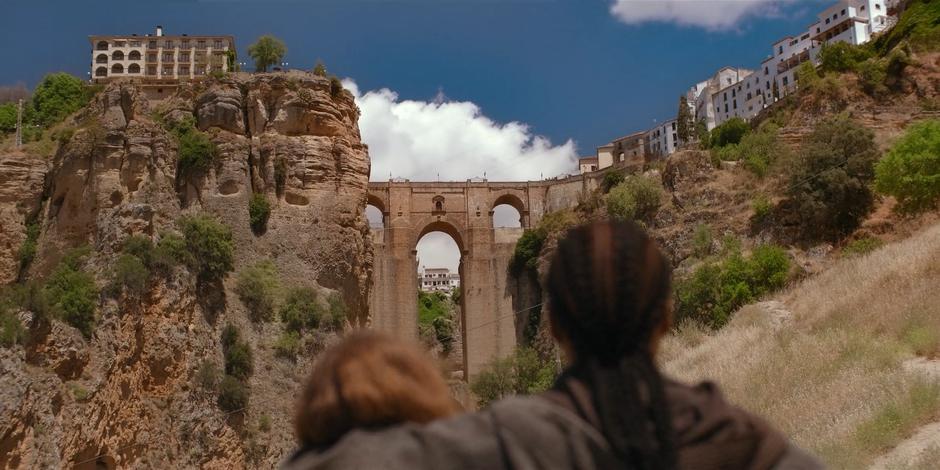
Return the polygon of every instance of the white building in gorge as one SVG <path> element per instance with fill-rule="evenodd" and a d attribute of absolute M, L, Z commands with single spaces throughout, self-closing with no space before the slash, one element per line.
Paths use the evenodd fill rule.
<path fill-rule="evenodd" d="M 427 268 L 418 272 L 419 289 L 425 292 L 431 292 L 440 291 L 449 292 L 460 287 L 460 277 L 458 273 L 451 273 L 448 268 Z"/>
<path fill-rule="evenodd" d="M 663 158 L 675 152 L 678 145 L 677 120 L 673 119 L 666 121 L 647 131 L 647 146 L 648 144 L 647 154 L 652 158 Z"/>

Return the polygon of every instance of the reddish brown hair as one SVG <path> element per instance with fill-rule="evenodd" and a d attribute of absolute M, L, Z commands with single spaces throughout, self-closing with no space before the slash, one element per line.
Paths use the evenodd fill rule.
<path fill-rule="evenodd" d="M 363 332 L 350 335 L 341 343 L 327 351 L 316 363 L 300 398 L 295 419 L 295 431 L 303 445 L 314 447 L 330 446 L 351 430 L 359 428 L 377 428 L 405 422 L 424 423 L 457 413 L 461 408 L 452 397 L 441 372 L 424 352 L 412 345 L 374 332 Z"/>

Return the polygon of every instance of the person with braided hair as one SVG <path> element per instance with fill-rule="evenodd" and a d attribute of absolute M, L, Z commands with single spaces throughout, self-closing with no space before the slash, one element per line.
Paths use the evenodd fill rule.
<path fill-rule="evenodd" d="M 352 431 L 325 452 L 297 454 L 284 468 L 295 469 L 549 469 L 712 469 L 795 470 L 823 468 L 821 464 L 759 418 L 725 402 L 716 386 L 707 382 L 693 387 L 664 378 L 655 363 L 659 342 L 671 326 L 671 267 L 653 240 L 635 223 L 606 221 L 573 228 L 558 242 L 545 283 L 552 334 L 565 354 L 567 366 L 550 391 L 537 395 L 504 399 L 479 412 L 443 419 L 427 424 L 406 424 L 379 430 Z"/>

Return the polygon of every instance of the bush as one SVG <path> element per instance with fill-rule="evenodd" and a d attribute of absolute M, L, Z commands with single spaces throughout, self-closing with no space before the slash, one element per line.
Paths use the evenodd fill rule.
<path fill-rule="evenodd" d="M 38 239 L 41 228 L 40 223 L 33 221 L 27 223 L 26 230 L 26 237 L 17 253 L 17 257 L 21 271 L 26 269 L 32 262 L 36 255 L 38 244 Z"/>
<path fill-rule="evenodd" d="M 914 0 L 908 2 L 905 11 L 900 15 L 898 23 L 894 27 L 879 35 L 870 43 L 873 50 L 886 54 L 903 43 L 907 43 L 916 51 L 929 51 L 940 50 L 940 4 L 931 0 Z"/>
<path fill-rule="evenodd" d="M 863 45 L 854 45 L 841 41 L 839 42 L 823 44 L 818 56 L 818 60 L 820 64 L 820 69 L 825 73 L 833 72 L 840 73 L 852 71 L 857 71 L 860 64 L 873 57 L 873 52 L 867 47 Z"/>
<path fill-rule="evenodd" d="M 883 243 L 880 239 L 872 237 L 865 237 L 853 241 L 847 244 L 842 250 L 843 256 L 851 257 L 860 256 L 870 253 L 881 247 Z"/>
<path fill-rule="evenodd" d="M 906 132 L 877 164 L 875 168 L 875 175 L 876 188 L 879 192 L 893 196 L 899 201 L 899 209 L 903 212 L 914 213 L 933 208 L 940 202 L 940 120 L 930 120 L 909 126 Z"/>
<path fill-rule="evenodd" d="M 714 328 L 719 328 L 728 322 L 732 313 L 742 306 L 753 301 L 766 294 L 780 288 L 786 283 L 790 267 L 790 260 L 782 248 L 770 245 L 764 245 L 756 248 L 749 257 L 744 257 L 736 247 L 730 247 L 724 258 L 718 261 L 706 263 L 694 271 L 690 278 L 681 280 L 676 284 L 677 307 L 676 312 L 677 322 L 689 319 Z"/>
<path fill-rule="evenodd" d="M 297 287 L 289 290 L 286 297 L 283 305 L 280 310 L 280 317 L 289 331 L 302 332 L 307 329 L 315 329 L 319 327 L 323 321 L 326 313 L 318 300 L 318 296 L 317 291 L 309 287 Z"/>
<path fill-rule="evenodd" d="M 659 184 L 651 179 L 641 176 L 630 176 L 624 182 L 612 189 L 608 195 L 607 204 L 607 212 L 612 219 L 648 221 L 654 217 L 661 203 L 663 192 Z"/>
<path fill-rule="evenodd" d="M 164 274 L 169 274 L 177 266 L 181 264 L 192 265 L 193 261 L 191 254 L 188 250 L 186 241 L 181 237 L 175 234 L 170 233 L 166 233 L 161 235 L 160 239 L 154 247 L 151 256 L 150 264 L 154 270 L 157 270 Z"/>
<path fill-rule="evenodd" d="M 231 230 L 208 215 L 197 215 L 182 218 L 179 222 L 183 234 L 188 255 L 186 259 L 191 267 L 201 279 L 209 281 L 222 279 L 227 273 L 233 269 L 234 258 L 233 260 L 234 244 L 232 237 Z"/>
<path fill-rule="evenodd" d="M 26 331 L 19 319 L 13 313 L 5 311 L 0 306 L 0 346 L 7 347 L 11 347 L 18 344 L 24 344 L 26 337 Z"/>
<path fill-rule="evenodd" d="M 340 80 L 335 76 L 330 76 L 330 90 L 331 96 L 335 98 L 341 95 L 344 89 L 342 84 Z"/>
<path fill-rule="evenodd" d="M 174 126 L 171 130 L 176 137 L 179 148 L 179 170 L 182 175 L 195 170 L 202 171 L 208 170 L 218 154 L 216 146 L 205 133 L 198 130 L 193 119 L 186 119 Z"/>
<path fill-rule="evenodd" d="M 85 250 L 75 250 L 67 255 L 59 264 L 49 277 L 43 290 L 43 295 L 47 301 L 54 315 L 81 331 L 86 338 L 90 337 L 95 324 L 95 314 L 99 293 L 93 277 L 81 270 L 81 263 Z"/>
<path fill-rule="evenodd" d="M 728 120 L 711 130 L 709 141 L 710 147 L 723 147 L 730 144 L 738 144 L 745 135 L 750 131 L 750 127 L 748 123 L 742 119 L 736 117 Z"/>
<path fill-rule="evenodd" d="M 220 377 L 221 373 L 218 367 L 214 362 L 207 360 L 202 360 L 196 373 L 196 382 L 202 389 L 210 391 L 215 391 L 219 385 Z"/>
<path fill-rule="evenodd" d="M 149 288 L 151 272 L 142 260 L 136 256 L 125 253 L 119 256 L 116 262 L 112 275 L 111 290 L 116 293 L 126 290 L 128 294 L 135 297 L 139 297 L 145 294 Z"/>
<path fill-rule="evenodd" d="M 328 73 L 326 68 L 322 61 L 318 60 L 313 70 L 313 73 L 318 76 L 325 77 L 329 74 Z"/>
<path fill-rule="evenodd" d="M 879 157 L 872 132 L 843 116 L 839 116 L 820 123 L 804 144 L 791 176 L 791 183 L 787 190 L 788 204 L 801 220 L 800 227 L 804 238 L 813 240 L 824 239 L 835 240 L 855 230 L 873 207 L 874 197 L 869 186 L 874 176 L 874 163 Z"/>
<path fill-rule="evenodd" d="M 746 133 L 737 144 L 733 143 L 711 149 L 711 155 L 715 164 L 721 161 L 741 161 L 744 167 L 759 177 L 765 176 L 772 164 L 785 157 L 786 147 L 781 145 L 778 141 L 778 129 L 776 125 L 769 123 L 759 128 L 756 132 Z"/>
<path fill-rule="evenodd" d="M 266 229 L 271 210 L 270 204 L 263 194 L 259 193 L 253 193 L 249 203 L 249 211 L 250 225 L 254 233 L 259 234 L 263 233 Z"/>
<path fill-rule="evenodd" d="M 295 331 L 287 331 L 280 336 L 274 345 L 275 355 L 279 357 L 295 360 L 300 350 L 301 341 L 300 340 L 300 335 Z"/>
<path fill-rule="evenodd" d="M 751 202 L 753 213 L 751 221 L 755 223 L 761 223 L 769 216 L 773 208 L 773 206 L 768 198 L 764 195 L 757 195 Z"/>
<path fill-rule="evenodd" d="M 344 329 L 347 317 L 347 308 L 342 296 L 338 293 L 334 293 L 328 296 L 327 300 L 329 311 L 329 320 L 330 328 L 334 331 L 341 331 Z"/>
<path fill-rule="evenodd" d="M 484 370 L 480 372 L 472 382 L 470 387 L 473 394 L 477 397 L 479 406 L 484 407 L 509 395 L 538 393 L 547 390 L 553 383 L 557 373 L 555 364 L 550 361 L 543 360 L 534 349 L 524 348 L 517 348 L 511 356 L 493 361 Z"/>
<path fill-rule="evenodd" d="M 225 354 L 225 370 L 227 374 L 243 380 L 249 378 L 253 371 L 253 352 L 249 345 L 243 342 L 239 342 L 226 349 Z"/>
<path fill-rule="evenodd" d="M 711 255 L 714 237 L 713 237 L 711 228 L 706 224 L 698 224 L 695 229 L 692 242 L 693 248 L 693 255 L 698 258 L 703 259 Z"/>
<path fill-rule="evenodd" d="M 603 192 L 607 193 L 614 187 L 620 184 L 625 180 L 625 176 L 622 172 L 616 171 L 608 171 L 604 176 L 602 183 Z"/>
<path fill-rule="evenodd" d="M 241 301 L 246 307 L 251 320 L 257 322 L 273 320 L 276 294 L 279 287 L 277 272 L 275 265 L 270 260 L 265 260 L 244 269 L 239 273 L 235 291 Z"/>
<path fill-rule="evenodd" d="M 431 346 L 435 343 L 440 344 L 445 354 L 449 354 L 452 350 L 455 328 L 453 320 L 454 312 L 452 300 L 444 292 L 435 292 L 431 293 L 418 291 L 418 316 L 419 328 L 423 333 L 424 338 Z"/>
<path fill-rule="evenodd" d="M 231 413 L 244 409 L 248 404 L 250 396 L 250 390 L 246 384 L 234 377 L 230 376 L 225 376 L 221 382 L 219 388 L 218 404 L 221 409 L 226 412 Z"/>
<path fill-rule="evenodd" d="M 146 265 L 152 264 L 154 247 L 153 243 L 149 237 L 137 235 L 126 238 L 121 249 L 122 253 L 133 256 L 137 258 Z"/>
<path fill-rule="evenodd" d="M 537 229 L 526 229 L 516 243 L 512 259 L 510 265 L 515 273 L 519 273 L 524 269 L 535 270 L 537 265 L 538 257 L 544 244 L 546 237 L 545 231 Z"/>
<path fill-rule="evenodd" d="M 224 350 L 232 346 L 241 341 L 241 337 L 240 332 L 236 326 L 232 324 L 227 324 L 223 329 L 221 335 L 221 343 Z"/>
<path fill-rule="evenodd" d="M 15 131 L 17 120 L 17 105 L 14 103 L 7 103 L 3 104 L 0 104 L 0 134 L 11 133 Z"/>

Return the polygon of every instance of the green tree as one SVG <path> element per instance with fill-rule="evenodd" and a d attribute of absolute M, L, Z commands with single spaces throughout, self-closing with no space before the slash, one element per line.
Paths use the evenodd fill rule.
<path fill-rule="evenodd" d="M 686 96 L 680 96 L 679 102 L 679 106 L 677 114 L 677 136 L 680 143 L 686 143 L 692 141 L 695 135 L 695 124 Z"/>
<path fill-rule="evenodd" d="M 875 198 L 869 186 L 874 177 L 874 162 L 878 160 L 879 152 L 874 141 L 874 134 L 845 116 L 838 116 L 820 123 L 802 146 L 800 157 L 795 166 L 787 192 L 789 205 L 801 219 L 801 227 L 804 238 L 815 240 L 821 239 L 836 240 L 856 229 L 864 217 L 871 211 Z"/>
<path fill-rule="evenodd" d="M 839 73 L 857 70 L 859 65 L 873 56 L 872 51 L 864 45 L 854 45 L 840 41 L 833 43 L 824 43 L 820 50 L 818 58 L 821 70 L 826 73 L 831 72 L 835 72 Z"/>
<path fill-rule="evenodd" d="M 322 61 L 318 60 L 313 70 L 313 73 L 318 76 L 325 77 L 328 75 L 327 69 L 326 68 Z"/>
<path fill-rule="evenodd" d="M 935 207 L 940 201 L 940 120 L 929 120 L 909 126 L 905 133 L 876 165 L 876 188 L 879 192 L 893 196 L 898 200 L 900 209 L 905 212 L 916 212 Z"/>
<path fill-rule="evenodd" d="M 309 287 L 296 287 L 289 290 L 279 313 L 281 320 L 289 331 L 302 332 L 307 329 L 314 329 L 319 328 L 327 314 L 319 302 L 319 297 L 317 291 Z"/>
<path fill-rule="evenodd" d="M 625 176 L 622 172 L 614 170 L 609 170 L 604 176 L 602 182 L 602 186 L 604 193 L 608 193 L 612 188 L 620 184 L 625 180 Z"/>
<path fill-rule="evenodd" d="M 480 407 L 484 407 L 502 398 L 515 394 L 528 394 L 537 393 L 547 390 L 552 384 L 557 374 L 556 365 L 551 361 L 544 360 L 534 349 L 522 347 L 515 350 L 511 356 L 493 361 L 482 371 L 477 375 L 471 383 L 471 390 L 478 399 Z"/>
<path fill-rule="evenodd" d="M 90 97 L 90 93 L 82 80 L 69 74 L 60 72 L 46 75 L 43 80 L 39 83 L 34 91 L 30 101 L 31 121 L 42 126 L 48 126 L 60 121 L 69 115 L 77 111 L 87 103 Z"/>
<path fill-rule="evenodd" d="M 17 120 L 17 105 L 13 103 L 8 103 L 0 105 L 0 133 L 11 133 L 15 131 Z"/>
<path fill-rule="evenodd" d="M 94 326 L 99 293 L 93 277 L 81 269 L 82 261 L 87 251 L 79 249 L 71 252 L 61 261 L 46 281 L 42 294 L 48 303 L 54 315 L 81 331 L 85 337 L 90 337 Z"/>
<path fill-rule="evenodd" d="M 262 234 L 266 229 L 268 220 L 270 216 L 271 210 L 270 204 L 263 193 L 253 193 L 249 203 L 249 213 L 250 225 L 254 234 Z"/>
<path fill-rule="evenodd" d="M 241 410 L 247 406 L 250 398 L 250 391 L 247 385 L 235 377 L 226 375 L 221 382 L 219 386 L 219 390 L 218 405 L 222 410 L 230 413 Z"/>
<path fill-rule="evenodd" d="M 282 40 L 270 35 L 263 35 L 256 42 L 248 47 L 248 53 L 254 60 L 257 72 L 266 72 L 270 66 L 279 64 L 288 51 Z"/>

